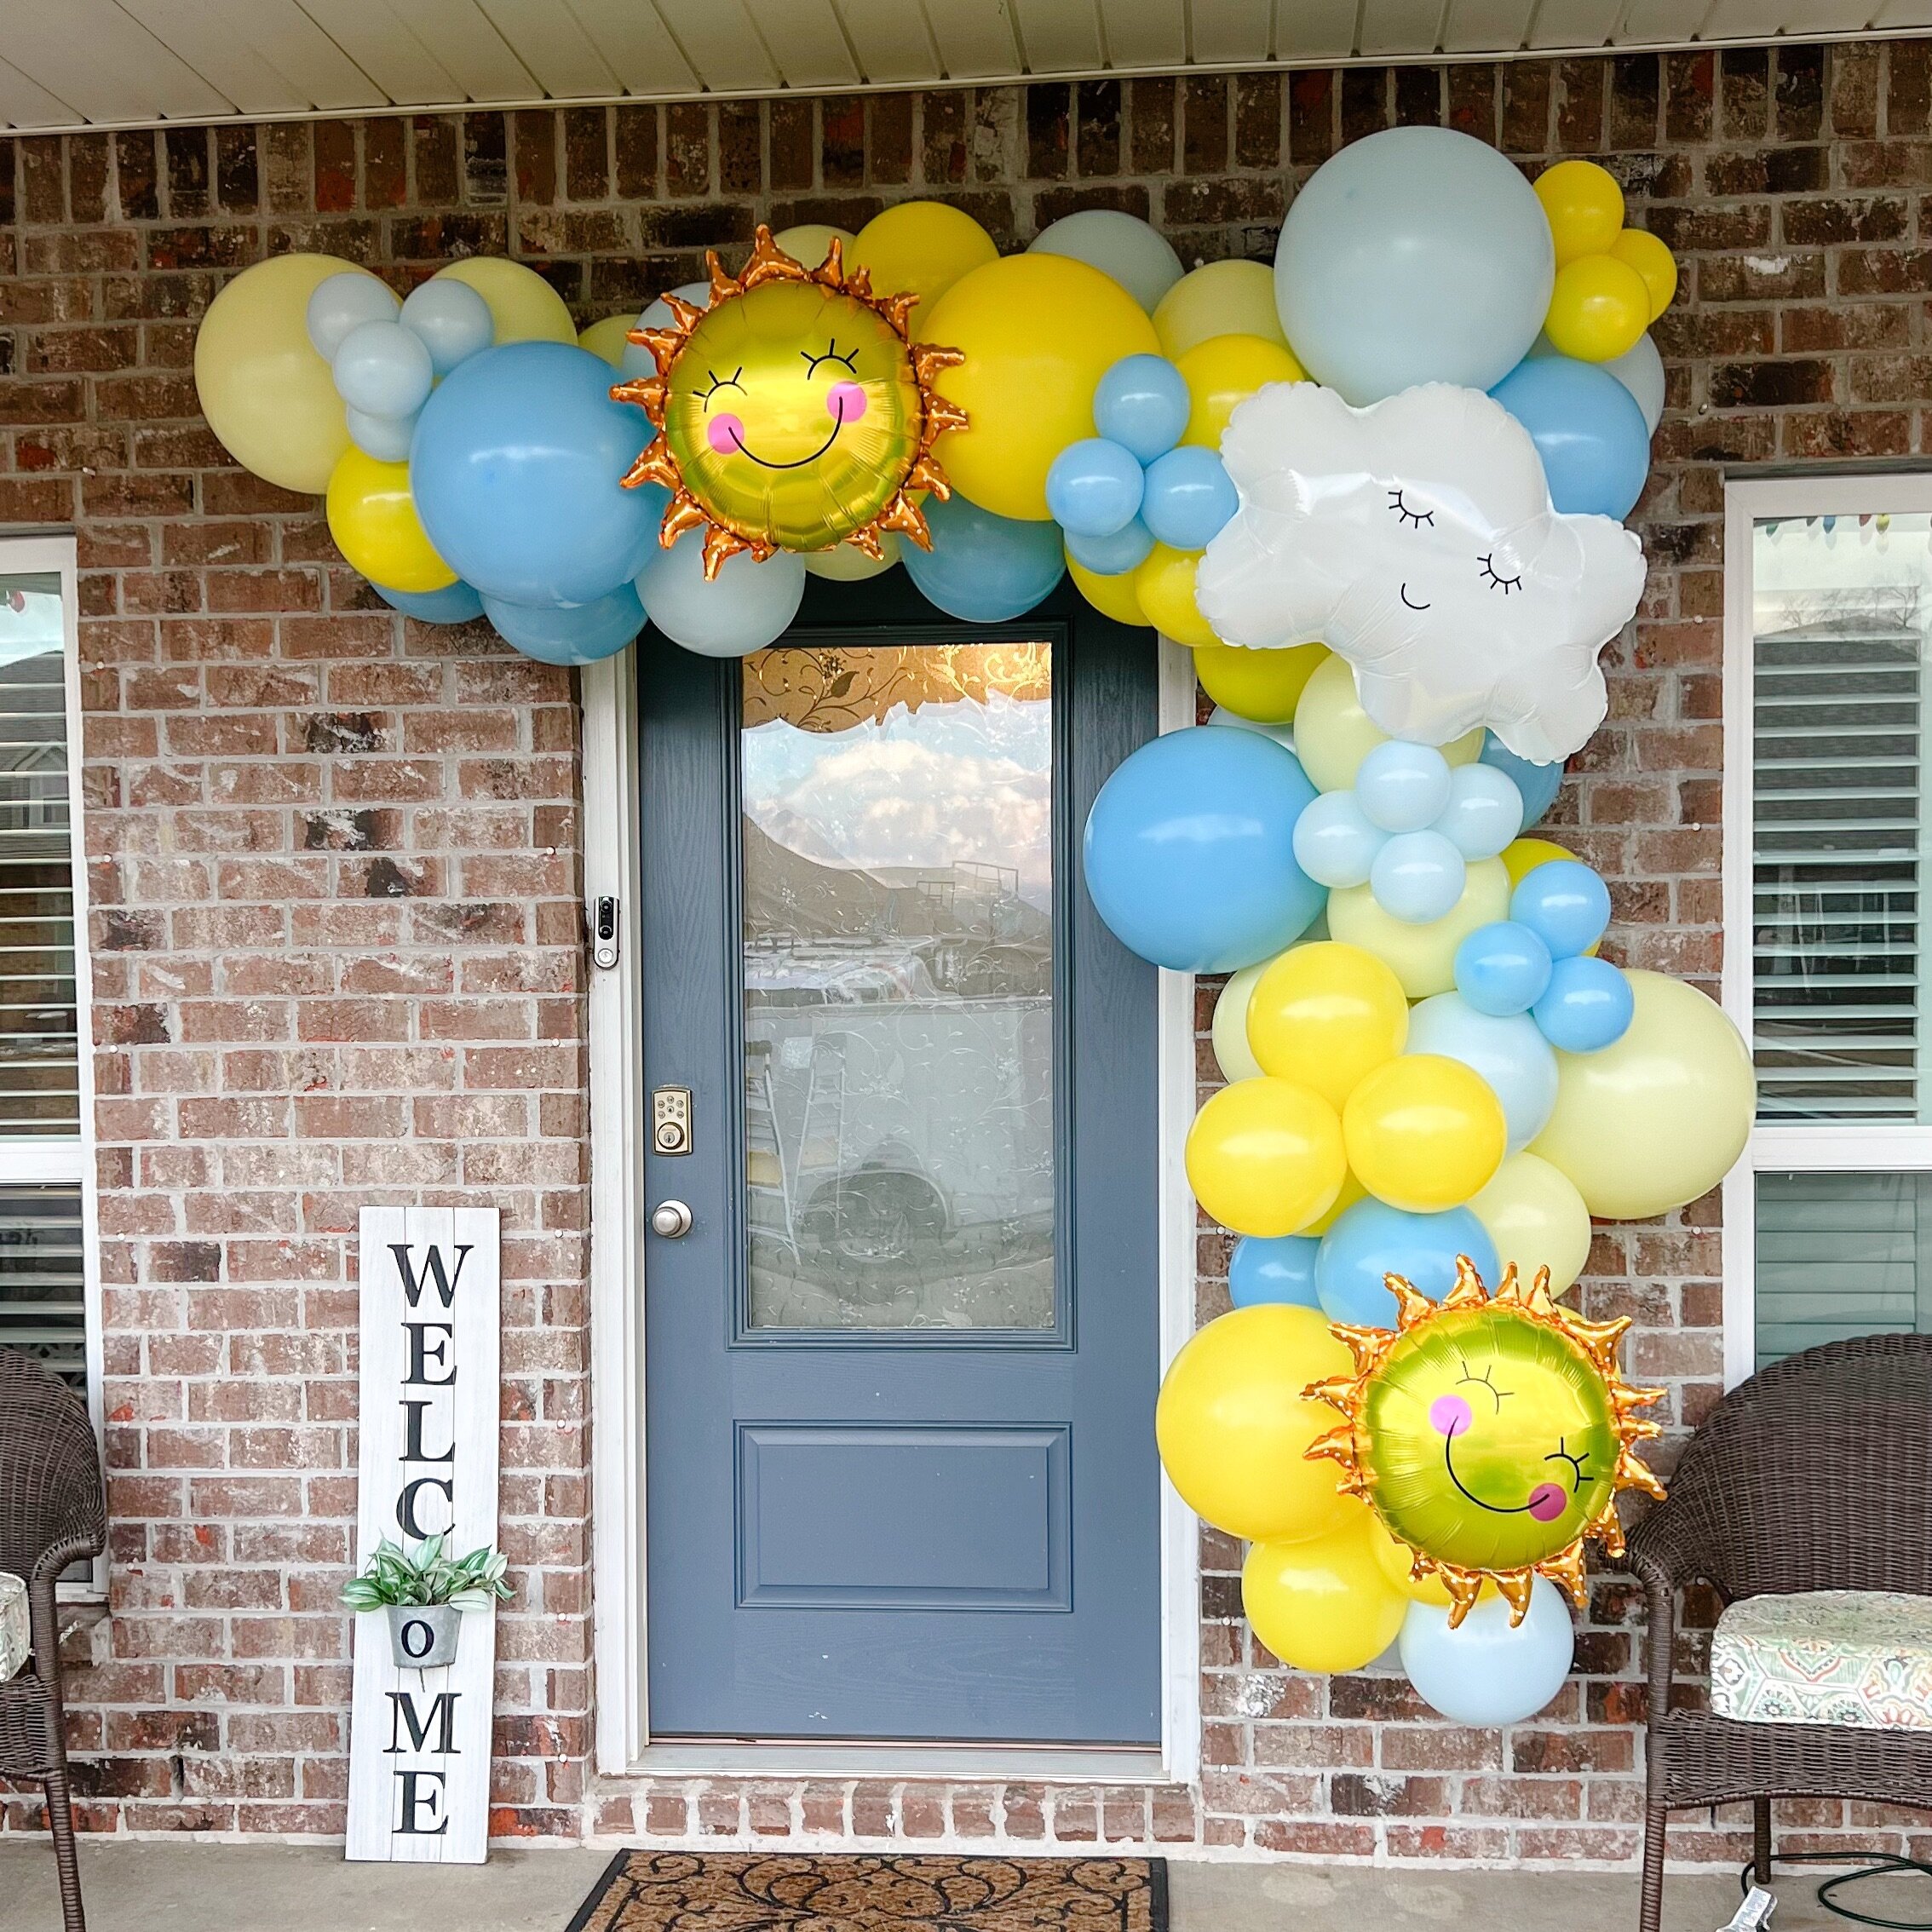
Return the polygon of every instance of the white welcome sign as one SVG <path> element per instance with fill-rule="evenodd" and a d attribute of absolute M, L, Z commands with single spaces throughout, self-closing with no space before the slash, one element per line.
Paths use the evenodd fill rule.
<path fill-rule="evenodd" d="M 499 1216 L 495 1209 L 365 1208 L 360 1213 L 359 1492 L 356 1564 L 359 1573 L 384 1537 L 411 1550 L 426 1537 L 446 1532 L 452 1556 L 496 1543 L 497 1530 L 500 1282 Z M 366 1611 L 355 1618 L 347 1858 L 355 1860 L 482 1863 L 486 1854 L 495 1641 L 492 1612 L 464 1612 L 454 1663 L 434 1670 L 400 1668 L 394 1662 L 388 1614 Z"/>

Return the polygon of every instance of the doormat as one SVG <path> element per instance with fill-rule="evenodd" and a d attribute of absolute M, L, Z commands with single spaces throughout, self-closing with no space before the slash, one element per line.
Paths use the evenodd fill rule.
<path fill-rule="evenodd" d="M 617 1854 L 566 1932 L 1168 1932 L 1165 1860 L 1143 1858 L 1022 1858 L 936 1855 L 696 1854 L 627 1851 Z"/>

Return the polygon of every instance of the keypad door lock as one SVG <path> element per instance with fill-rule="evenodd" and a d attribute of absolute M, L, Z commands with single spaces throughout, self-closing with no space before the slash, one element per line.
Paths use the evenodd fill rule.
<path fill-rule="evenodd" d="M 683 1156 L 693 1152 L 692 1112 L 692 1090 L 687 1087 L 659 1087 L 652 1092 L 652 1149 L 659 1156 Z"/>

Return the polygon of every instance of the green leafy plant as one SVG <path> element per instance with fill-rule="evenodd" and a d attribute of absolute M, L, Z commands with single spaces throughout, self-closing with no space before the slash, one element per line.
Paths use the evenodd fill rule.
<path fill-rule="evenodd" d="M 391 1606 L 423 1607 L 446 1604 L 467 1610 L 488 1607 L 496 1601 L 510 1599 L 514 1591 L 504 1579 L 508 1559 L 492 1548 L 480 1548 L 458 1559 L 445 1555 L 446 1537 L 430 1536 L 412 1553 L 385 1538 L 380 1541 L 366 1570 L 344 1584 L 341 1600 L 350 1608 L 361 1612 Z"/>

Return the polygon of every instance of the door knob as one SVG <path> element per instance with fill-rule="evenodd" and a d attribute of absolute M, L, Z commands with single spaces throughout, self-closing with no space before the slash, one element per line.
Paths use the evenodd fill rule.
<path fill-rule="evenodd" d="M 651 1213 L 650 1224 L 653 1232 L 660 1237 L 668 1239 L 681 1239 L 690 1232 L 693 1220 L 692 1210 L 685 1203 L 676 1199 L 666 1199 L 657 1205 Z"/>

